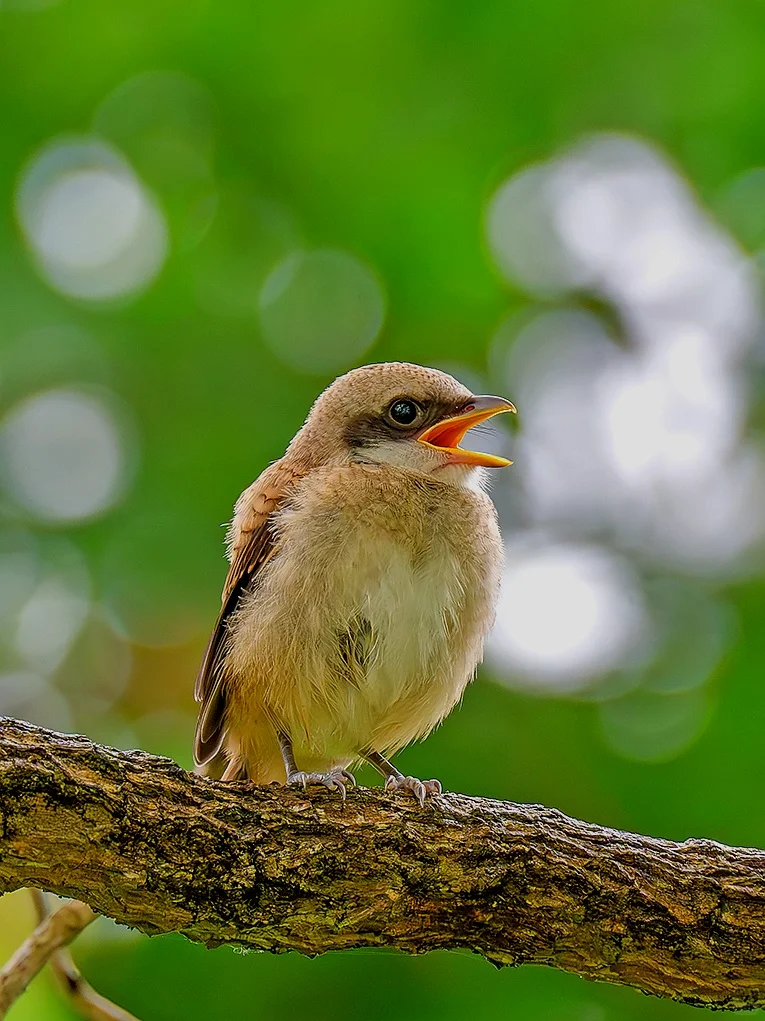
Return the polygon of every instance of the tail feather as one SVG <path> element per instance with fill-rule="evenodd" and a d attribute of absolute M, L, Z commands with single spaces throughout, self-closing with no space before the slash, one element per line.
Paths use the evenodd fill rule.
<path fill-rule="evenodd" d="M 224 746 L 210 759 L 195 767 L 195 772 L 199 775 L 223 781 L 249 780 L 257 784 L 266 784 L 274 782 L 285 783 L 286 773 L 276 736 L 271 729 L 258 728 L 257 741 L 250 740 L 245 747 L 229 733 Z"/>

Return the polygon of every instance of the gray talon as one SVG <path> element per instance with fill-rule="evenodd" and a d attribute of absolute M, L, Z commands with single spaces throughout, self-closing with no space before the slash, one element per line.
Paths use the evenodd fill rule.
<path fill-rule="evenodd" d="M 337 768 L 323 773 L 299 771 L 291 772 L 287 779 L 287 784 L 293 786 L 302 786 L 304 791 L 309 786 L 324 786 L 331 791 L 338 791 L 341 795 L 342 801 L 345 802 L 347 794 L 347 786 L 356 787 L 355 777 L 345 769 Z"/>
<path fill-rule="evenodd" d="M 402 790 L 407 791 L 414 795 L 421 807 L 425 804 L 426 797 L 442 793 L 441 783 L 435 779 L 424 781 L 412 776 L 389 776 L 384 784 L 386 789 L 392 791 Z"/>

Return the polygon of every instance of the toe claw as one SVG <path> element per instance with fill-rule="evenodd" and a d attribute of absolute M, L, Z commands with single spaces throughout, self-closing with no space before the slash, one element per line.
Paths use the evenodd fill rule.
<path fill-rule="evenodd" d="M 309 786 L 323 786 L 331 791 L 340 793 L 343 803 L 347 796 L 347 784 L 356 787 L 356 781 L 352 774 L 345 769 L 331 769 L 325 773 L 314 773 L 298 771 L 289 775 L 286 784 L 294 786 L 301 786 L 305 792 Z"/>
<path fill-rule="evenodd" d="M 424 807 L 427 796 L 439 794 L 443 791 L 440 782 L 436 779 L 424 781 L 412 776 L 394 776 L 386 777 L 385 789 L 391 791 L 401 790 L 411 793 L 416 799 L 420 807 Z"/>
<path fill-rule="evenodd" d="M 345 803 L 347 795 L 347 792 L 345 784 L 339 776 L 332 774 L 326 774 L 321 783 L 331 791 L 336 791 L 340 794 L 342 802 Z"/>

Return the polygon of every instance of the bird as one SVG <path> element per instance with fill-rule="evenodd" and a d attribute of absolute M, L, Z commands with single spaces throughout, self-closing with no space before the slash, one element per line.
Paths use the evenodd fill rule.
<path fill-rule="evenodd" d="M 194 743 L 196 771 L 219 780 L 327 787 L 343 796 L 356 782 L 351 769 L 367 761 L 384 776 L 386 789 L 409 792 L 420 803 L 442 791 L 440 782 L 405 775 L 389 760 L 398 750 L 430 733 L 460 700 L 481 659 L 498 601 L 503 551 L 496 510 L 486 491 L 487 469 L 511 465 L 508 459 L 459 446 L 468 429 L 498 414 L 517 410 L 508 399 L 477 395 L 448 373 L 404 361 L 362 365 L 337 378 L 318 398 L 281 459 L 274 462 L 239 496 L 227 537 L 228 570 L 219 613 L 196 679 L 195 696 L 200 705 Z"/>

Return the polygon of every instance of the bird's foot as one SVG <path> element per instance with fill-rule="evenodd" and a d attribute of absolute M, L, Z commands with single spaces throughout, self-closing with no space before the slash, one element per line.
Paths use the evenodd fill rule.
<path fill-rule="evenodd" d="M 411 792 L 422 807 L 428 795 L 442 794 L 442 784 L 436 779 L 422 781 L 413 776 L 393 775 L 388 777 L 385 782 L 385 789 L 391 791 L 401 790 Z"/>
<path fill-rule="evenodd" d="M 309 786 L 324 786 L 333 791 L 338 791 L 341 795 L 342 801 L 345 802 L 347 794 L 347 786 L 356 787 L 355 777 L 345 769 L 335 768 L 323 773 L 299 771 L 291 772 L 287 778 L 287 784 L 293 786 L 301 786 L 305 790 Z"/>

